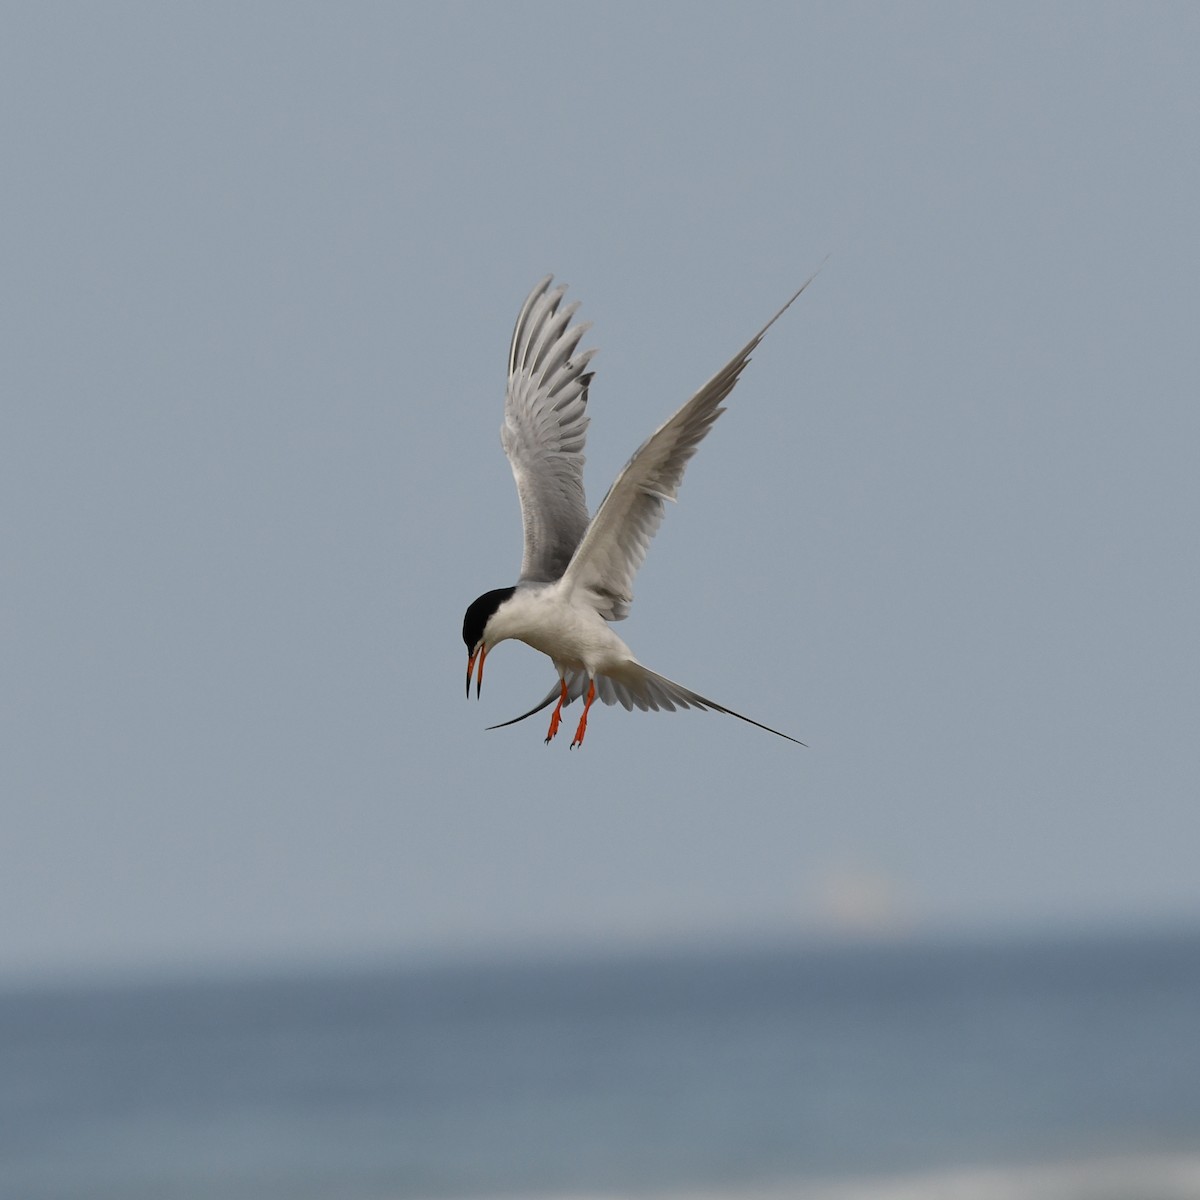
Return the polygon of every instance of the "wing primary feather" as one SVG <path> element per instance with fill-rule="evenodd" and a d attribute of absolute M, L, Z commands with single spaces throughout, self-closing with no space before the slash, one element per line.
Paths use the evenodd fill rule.
<path fill-rule="evenodd" d="M 571 318 L 579 307 L 578 301 L 567 305 L 558 307 L 552 318 L 544 321 L 530 348 L 525 366 L 529 369 L 550 375 L 555 368 L 554 361 L 548 361 L 548 354 L 553 350 L 556 355 L 563 344 L 572 347 L 588 326 L 582 324 L 571 331 L 565 339 L 560 337 L 569 324 Z M 550 296 L 557 303 L 565 293 L 565 288 L 557 288 Z"/>
<path fill-rule="evenodd" d="M 533 289 L 524 303 L 514 326 L 514 331 L 510 346 L 508 369 L 509 376 L 513 375 L 517 369 L 516 356 L 521 346 L 521 332 L 533 308 L 553 279 L 553 275 L 546 275 Z"/>

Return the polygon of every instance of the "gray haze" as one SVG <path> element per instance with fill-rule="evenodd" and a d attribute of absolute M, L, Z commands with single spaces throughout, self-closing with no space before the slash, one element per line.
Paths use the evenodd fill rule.
<path fill-rule="evenodd" d="M 212 5 L 6 5 L 0 42 L 2 391 L 0 975 L 696 938 L 1200 919 L 1198 453 L 1200 11 L 1193 6 Z M 806 751 L 719 715 L 594 713 L 584 750 L 542 746 L 545 720 L 485 733 L 541 696 L 554 678 L 548 662 L 516 643 L 489 657 L 482 703 L 464 701 L 463 609 L 479 592 L 513 582 L 520 557 L 519 509 L 498 438 L 508 334 L 528 287 L 551 270 L 570 285 L 598 347 L 586 483 L 593 506 L 634 447 L 740 346 L 827 254 L 824 271 L 758 350 L 651 550 L 623 636 L 650 667 L 810 743 Z"/>

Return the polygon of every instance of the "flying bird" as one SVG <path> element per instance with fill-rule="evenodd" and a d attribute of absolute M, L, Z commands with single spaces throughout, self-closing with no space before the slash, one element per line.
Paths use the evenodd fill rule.
<path fill-rule="evenodd" d="M 536 707 L 492 729 L 518 723 L 556 701 L 545 742 L 557 735 L 564 706 L 581 697 L 585 704 L 570 748 L 582 745 L 593 701 L 646 710 L 699 708 L 727 714 L 798 744 L 798 740 L 722 706 L 644 667 L 608 624 L 626 618 L 632 602 L 633 579 L 664 516 L 667 500 L 675 500 L 688 462 L 711 427 L 762 337 L 812 281 L 808 279 L 764 327 L 715 375 L 634 453 L 589 521 L 582 477 L 592 350 L 577 350 L 589 323 L 571 324 L 579 302 L 562 304 L 566 286 L 551 287 L 553 276 L 547 276 L 530 292 L 517 319 L 511 343 L 501 441 L 514 473 L 524 527 L 524 552 L 517 584 L 481 594 L 466 610 L 462 634 L 468 653 L 467 696 L 477 664 L 476 695 L 480 695 L 486 655 L 507 638 L 519 640 L 552 658 L 559 681 Z"/>

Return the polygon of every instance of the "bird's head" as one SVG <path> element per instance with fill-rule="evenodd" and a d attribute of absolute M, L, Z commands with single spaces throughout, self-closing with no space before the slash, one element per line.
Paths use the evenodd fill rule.
<path fill-rule="evenodd" d="M 487 637 L 487 627 L 491 618 L 500 606 L 515 593 L 514 586 L 492 590 L 478 597 L 466 610 L 463 625 L 463 639 L 468 652 L 468 662 L 466 688 L 468 698 L 475 665 L 478 660 L 477 699 L 481 691 L 484 662 L 490 643 Z"/>

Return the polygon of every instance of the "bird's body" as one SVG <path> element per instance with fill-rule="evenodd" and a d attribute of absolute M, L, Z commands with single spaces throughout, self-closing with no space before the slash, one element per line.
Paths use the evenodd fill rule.
<path fill-rule="evenodd" d="M 522 641 L 551 658 L 561 674 L 570 671 L 583 671 L 590 675 L 619 674 L 622 667 L 636 661 L 629 648 L 591 605 L 573 603 L 570 589 L 560 580 L 553 583 L 531 583 L 518 585 L 512 597 L 497 610 L 488 626 L 488 640 L 494 643 L 510 638 Z"/>
<path fill-rule="evenodd" d="M 485 655 L 499 642 L 515 638 L 550 657 L 560 680 L 539 705 L 504 725 L 525 719 L 557 700 L 546 742 L 556 735 L 563 706 L 582 696 L 586 704 L 571 747 L 582 743 L 593 701 L 647 709 L 703 708 L 725 713 L 793 741 L 797 740 L 721 706 L 643 667 L 608 623 L 626 618 L 632 599 L 632 582 L 669 501 L 675 499 L 685 468 L 765 332 L 807 286 L 807 281 L 769 323 L 719 372 L 640 447 L 618 477 L 593 518 L 589 521 L 582 480 L 587 394 L 592 375 L 586 369 L 594 351 L 576 352 L 586 326 L 569 324 L 578 304 L 559 306 L 566 288 L 551 289 L 549 276 L 536 286 L 520 312 L 511 344 L 502 443 L 511 463 L 521 504 L 525 547 L 518 584 L 483 594 L 467 609 L 462 632 L 468 651 L 467 693 L 478 662 L 477 694 L 481 688 Z"/>

